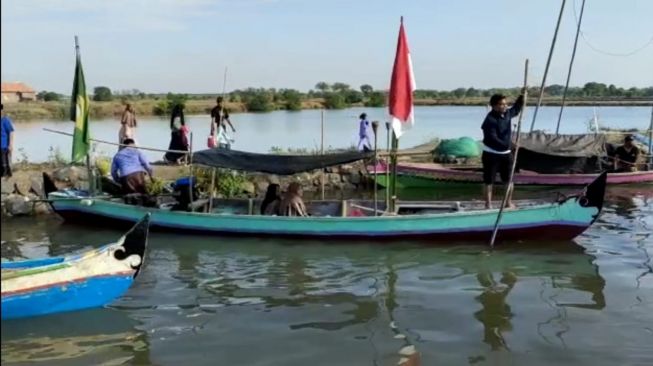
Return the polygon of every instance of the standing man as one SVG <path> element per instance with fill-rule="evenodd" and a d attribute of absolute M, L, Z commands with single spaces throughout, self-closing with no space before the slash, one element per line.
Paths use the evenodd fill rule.
<path fill-rule="evenodd" d="M 114 156 L 111 169 L 113 180 L 121 184 L 124 194 L 137 193 L 146 194 L 145 177 L 146 172 L 152 180 L 153 174 L 152 168 L 144 155 L 139 149 L 135 147 L 133 139 L 127 138 L 122 142 L 126 146 Z"/>
<path fill-rule="evenodd" d="M 211 126 L 210 135 L 216 140 L 221 133 L 220 128 L 224 130 L 223 134 L 226 134 L 226 126 L 225 122 L 228 123 L 231 128 L 232 132 L 236 132 L 234 127 L 230 120 L 228 112 L 223 105 L 223 97 L 219 96 L 216 100 L 216 105 L 211 111 Z"/>
<path fill-rule="evenodd" d="M 11 119 L 5 114 L 3 109 L 3 105 L 0 104 L 0 108 L 2 112 L 1 125 L 1 161 L 2 165 L 1 172 L 1 177 L 12 177 L 11 164 L 11 155 L 13 150 L 14 132 L 14 128 Z"/>
<path fill-rule="evenodd" d="M 500 174 L 502 182 L 509 183 L 512 166 L 512 158 L 511 148 L 512 142 L 511 119 L 519 114 L 523 108 L 524 100 L 523 95 L 524 89 L 512 107 L 508 108 L 507 99 L 505 95 L 499 94 L 492 95 L 490 99 L 490 105 L 492 109 L 487 115 L 481 127 L 483 131 L 483 152 L 482 156 L 485 208 L 490 209 L 491 207 L 493 186 L 497 172 Z M 515 206 L 512 202 L 512 191 L 510 191 L 507 201 L 507 206 L 511 208 Z"/>

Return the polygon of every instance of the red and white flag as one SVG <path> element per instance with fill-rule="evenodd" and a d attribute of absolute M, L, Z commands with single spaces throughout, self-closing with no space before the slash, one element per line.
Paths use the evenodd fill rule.
<path fill-rule="evenodd" d="M 415 83 L 411 59 L 406 35 L 403 24 L 403 18 L 402 16 L 399 33 L 396 54 L 393 69 L 390 89 L 389 94 L 389 112 L 392 119 L 392 126 L 396 136 L 398 138 L 409 128 L 414 124 L 413 105 L 413 92 L 415 89 Z"/>

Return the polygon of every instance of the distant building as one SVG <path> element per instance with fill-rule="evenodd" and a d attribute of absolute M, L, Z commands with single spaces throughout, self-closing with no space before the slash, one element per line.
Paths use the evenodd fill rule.
<path fill-rule="evenodd" d="M 30 87 L 23 83 L 19 82 L 10 82 L 6 83 L 1 83 L 1 95 L 2 103 L 7 103 L 27 101 L 32 101 L 36 100 L 36 92 Z"/>

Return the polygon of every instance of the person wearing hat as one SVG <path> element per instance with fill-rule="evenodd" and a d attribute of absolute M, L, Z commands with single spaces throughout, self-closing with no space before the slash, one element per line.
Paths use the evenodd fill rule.
<path fill-rule="evenodd" d="M 367 152 L 372 151 L 372 147 L 369 132 L 370 123 L 367 119 L 366 113 L 362 113 L 359 117 L 360 118 L 359 127 L 359 135 L 358 150 Z"/>
<path fill-rule="evenodd" d="M 637 165 L 636 165 L 640 152 L 638 148 L 634 145 L 633 140 L 633 136 L 627 135 L 624 140 L 624 144 L 616 149 L 614 159 L 614 170 L 617 172 L 628 172 L 637 171 Z"/>

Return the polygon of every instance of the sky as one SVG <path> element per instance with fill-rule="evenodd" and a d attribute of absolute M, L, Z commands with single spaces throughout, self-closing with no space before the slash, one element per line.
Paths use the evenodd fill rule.
<path fill-rule="evenodd" d="M 562 0 L 409 0 L 2 0 L 1 5 L 1 81 L 23 81 L 36 89 L 71 94 L 74 66 L 74 34 L 79 36 L 87 87 L 107 86 L 113 90 L 137 89 L 150 93 L 217 93 L 222 91 L 224 71 L 227 67 L 227 91 L 250 87 L 312 89 L 318 81 L 346 83 L 356 88 L 368 83 L 376 89 L 388 89 L 400 18 L 403 14 L 418 89 L 448 90 L 460 87 L 490 88 L 522 85 L 524 59 L 530 58 L 529 85 L 540 85 Z M 625 87 L 653 86 L 653 0 L 592 0 L 587 2 L 582 27 L 585 38 L 579 41 L 571 84 L 578 86 L 594 81 Z M 581 0 L 567 0 L 547 84 L 564 84 L 576 30 L 575 8 L 579 13 Z M 605 53 L 624 54 L 640 49 L 631 56 L 613 56 Z"/>

